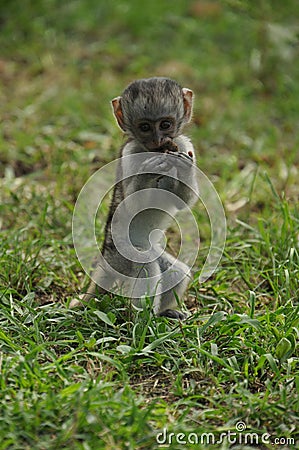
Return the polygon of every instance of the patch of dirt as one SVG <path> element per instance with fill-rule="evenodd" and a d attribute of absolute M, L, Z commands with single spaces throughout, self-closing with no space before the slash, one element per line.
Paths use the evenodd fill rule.
<path fill-rule="evenodd" d="M 35 164 L 26 163 L 25 161 L 19 160 L 14 160 L 9 162 L 5 160 L 0 160 L 0 177 L 4 177 L 6 168 L 11 169 L 13 173 L 16 178 L 28 175 L 29 174 L 36 172 L 45 168 L 47 164 L 39 162 Z"/>

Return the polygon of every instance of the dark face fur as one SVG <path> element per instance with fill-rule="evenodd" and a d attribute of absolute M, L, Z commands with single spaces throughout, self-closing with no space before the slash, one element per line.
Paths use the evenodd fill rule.
<path fill-rule="evenodd" d="M 182 89 L 175 81 L 165 78 L 152 78 L 134 81 L 126 88 L 121 97 L 116 98 L 112 102 L 115 116 L 121 128 L 130 136 L 134 138 L 150 151 L 159 149 L 167 140 L 172 139 L 180 134 L 184 124 L 190 120 L 192 108 L 192 92 L 188 89 Z"/>

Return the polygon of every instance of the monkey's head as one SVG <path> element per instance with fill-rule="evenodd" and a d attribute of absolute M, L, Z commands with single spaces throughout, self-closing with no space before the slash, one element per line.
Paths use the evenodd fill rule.
<path fill-rule="evenodd" d="M 147 150 L 152 151 L 162 149 L 165 144 L 170 140 L 181 134 L 183 126 L 190 121 L 192 112 L 192 102 L 193 92 L 189 89 L 183 88 L 177 83 L 171 79 L 159 77 L 142 79 L 132 82 L 124 91 L 122 95 L 112 100 L 113 111 L 119 126 L 126 134 L 140 142 Z"/>

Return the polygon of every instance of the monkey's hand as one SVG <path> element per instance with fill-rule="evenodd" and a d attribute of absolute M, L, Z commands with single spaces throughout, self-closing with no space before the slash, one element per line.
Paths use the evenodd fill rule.
<path fill-rule="evenodd" d="M 151 175 L 151 179 L 159 179 L 163 176 L 168 176 L 177 177 L 177 169 L 173 162 L 173 158 L 169 158 L 166 153 L 157 153 L 157 154 L 148 158 L 141 164 L 140 168 L 140 172 L 142 173 Z"/>
<path fill-rule="evenodd" d="M 192 144 L 190 140 L 185 136 L 181 135 L 173 139 L 173 142 L 176 147 L 177 145 L 177 150 L 173 152 L 171 148 L 168 152 L 168 153 L 184 158 L 185 158 L 194 163 L 196 162 L 196 159 L 194 149 Z"/>
<path fill-rule="evenodd" d="M 194 161 L 194 153 L 190 148 L 184 150 L 186 151 L 182 151 L 179 146 L 173 139 L 169 138 L 167 138 L 163 145 L 158 149 L 160 152 L 168 154 L 172 154 L 180 157 L 184 157 L 192 161 Z"/>
<path fill-rule="evenodd" d="M 189 153 L 182 152 L 174 153 L 174 155 L 182 158 L 186 158 L 189 162 L 193 162 L 194 154 L 190 151 L 187 152 Z"/>
<path fill-rule="evenodd" d="M 158 187 L 170 191 L 175 194 L 183 200 L 185 204 L 192 205 L 197 199 L 198 189 L 196 177 L 195 155 L 193 147 L 187 145 L 183 152 L 180 148 L 177 152 L 168 151 L 166 155 L 172 165 L 172 169 L 168 171 L 167 176 L 160 179 Z M 178 180 L 170 179 L 171 176 Z M 181 209 L 180 205 L 179 209 Z"/>
<path fill-rule="evenodd" d="M 143 154 L 143 160 L 140 164 L 137 171 L 139 173 L 123 181 L 124 196 L 126 197 L 132 193 L 141 190 L 154 188 L 170 190 L 171 192 L 175 191 L 175 185 L 178 183 L 177 178 L 177 169 L 173 162 L 174 158 L 164 153 L 157 153 L 154 155 Z M 168 182 L 166 184 L 165 182 L 167 178 Z"/>

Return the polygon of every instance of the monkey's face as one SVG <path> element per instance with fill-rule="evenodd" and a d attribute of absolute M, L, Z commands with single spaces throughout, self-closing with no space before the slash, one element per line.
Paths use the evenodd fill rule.
<path fill-rule="evenodd" d="M 137 120 L 134 127 L 131 131 L 136 140 L 142 144 L 147 150 L 152 151 L 158 151 L 162 148 L 177 135 L 177 131 L 176 122 L 174 117 L 168 116 L 170 117 L 163 117 L 157 120 L 141 119 Z"/>
<path fill-rule="evenodd" d="M 190 121 L 192 110 L 192 91 L 186 88 L 182 88 L 174 81 L 167 78 L 154 77 L 147 79 L 137 80 L 130 84 L 125 90 L 122 95 L 112 100 L 113 111 L 120 128 L 129 136 L 136 140 L 149 151 L 162 151 L 162 147 L 180 134 L 184 125 Z"/>

